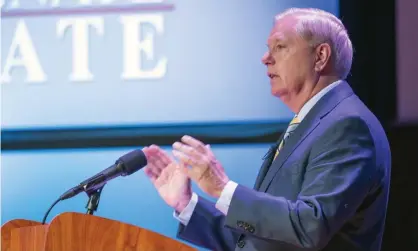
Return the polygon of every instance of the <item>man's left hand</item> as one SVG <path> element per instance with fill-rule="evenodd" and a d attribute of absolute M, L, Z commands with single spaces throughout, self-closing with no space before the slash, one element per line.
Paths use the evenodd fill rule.
<path fill-rule="evenodd" d="M 186 135 L 182 137 L 181 142 L 175 142 L 173 145 L 173 155 L 178 158 L 182 165 L 185 173 L 206 193 L 218 199 L 229 180 L 222 166 L 216 158 L 208 145 L 206 146 L 198 140 Z"/>

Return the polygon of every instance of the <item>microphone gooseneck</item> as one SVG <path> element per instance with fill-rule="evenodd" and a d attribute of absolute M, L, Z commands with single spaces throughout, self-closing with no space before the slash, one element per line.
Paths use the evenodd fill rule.
<path fill-rule="evenodd" d="M 87 205 L 87 214 L 92 214 L 97 208 L 100 196 L 102 190 L 104 185 L 109 181 L 119 176 L 127 176 L 132 174 L 141 169 L 147 165 L 147 160 L 145 154 L 140 150 L 134 150 L 124 155 L 117 160 L 115 164 L 97 174 L 82 182 L 78 185 L 68 190 L 59 197 L 50 207 L 47 211 L 42 221 L 42 224 L 45 224 L 48 215 L 54 206 L 59 202 L 73 197 L 77 195 L 82 192 L 86 192 L 89 197 L 89 201 Z"/>

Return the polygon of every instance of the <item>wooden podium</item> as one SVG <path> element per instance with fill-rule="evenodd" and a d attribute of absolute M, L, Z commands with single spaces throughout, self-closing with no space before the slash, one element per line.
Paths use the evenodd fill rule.
<path fill-rule="evenodd" d="M 20 219 L 10 221 L 4 224 L 1 228 L 1 251 L 190 251 L 195 249 L 182 243 L 152 231 L 131 225 L 112 220 L 91 215 L 71 212 L 67 212 L 57 216 L 48 224 L 43 225 L 39 222 Z"/>

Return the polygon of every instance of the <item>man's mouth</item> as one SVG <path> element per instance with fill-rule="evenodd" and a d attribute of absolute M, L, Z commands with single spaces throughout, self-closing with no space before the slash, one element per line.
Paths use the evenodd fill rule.
<path fill-rule="evenodd" d="M 273 79 L 279 76 L 277 75 L 272 73 L 268 73 L 268 77 L 271 79 Z"/>

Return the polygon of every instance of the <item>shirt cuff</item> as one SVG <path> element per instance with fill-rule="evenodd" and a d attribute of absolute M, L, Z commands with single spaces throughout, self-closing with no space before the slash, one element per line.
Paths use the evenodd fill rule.
<path fill-rule="evenodd" d="M 232 181 L 229 181 L 226 185 L 219 198 L 215 205 L 215 207 L 225 215 L 227 215 L 230 204 L 234 193 L 238 185 L 238 184 Z"/>
<path fill-rule="evenodd" d="M 173 217 L 180 221 L 184 226 L 187 226 L 188 222 L 189 222 L 195 208 L 198 202 L 198 197 L 196 193 L 193 193 L 191 199 L 188 204 L 179 215 L 175 210 L 173 213 Z"/>

